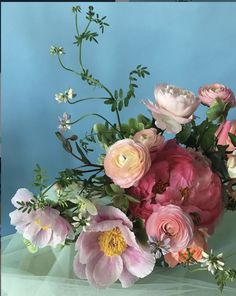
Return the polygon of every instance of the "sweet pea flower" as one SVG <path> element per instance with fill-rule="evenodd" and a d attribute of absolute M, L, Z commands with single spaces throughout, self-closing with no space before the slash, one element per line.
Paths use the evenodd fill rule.
<path fill-rule="evenodd" d="M 231 155 L 229 157 L 227 163 L 228 173 L 231 178 L 236 178 L 236 148 Z"/>
<path fill-rule="evenodd" d="M 146 231 L 149 238 L 156 237 L 158 241 L 164 235 L 170 238 L 170 252 L 177 252 L 181 250 L 186 248 L 189 244 L 193 237 L 193 222 L 190 216 L 186 213 L 179 207 L 174 205 L 168 205 L 166 206 L 160 206 L 156 211 L 151 214 L 146 223 Z"/>
<path fill-rule="evenodd" d="M 227 151 L 232 152 L 235 150 L 235 146 L 233 145 L 229 136 L 228 133 L 231 133 L 236 136 L 236 120 L 232 120 L 234 121 L 226 121 L 220 125 L 220 126 L 216 132 L 216 136 L 218 140 L 218 142 L 217 140 L 218 145 L 228 145 Z"/>
<path fill-rule="evenodd" d="M 213 102 L 217 99 L 219 99 L 226 103 L 229 103 L 233 108 L 236 104 L 236 103 L 234 95 L 231 89 L 222 84 L 214 83 L 216 84 L 207 85 L 199 88 L 199 97 L 202 103 L 208 106 L 211 106 Z"/>
<path fill-rule="evenodd" d="M 30 241 L 33 245 L 37 247 L 42 248 L 46 246 L 50 246 L 54 247 L 65 242 L 65 240 L 67 237 L 71 239 L 75 236 L 70 225 L 65 219 L 60 216 L 60 212 L 55 209 L 48 207 L 41 209 L 33 210 L 29 213 L 25 212 L 24 213 L 18 209 L 21 206 L 16 202 L 27 202 L 36 200 L 32 193 L 26 189 L 22 188 L 17 190 L 16 194 L 12 198 L 12 203 L 16 208 L 16 210 L 10 213 L 11 223 L 13 225 L 15 225 L 17 231 L 22 234 L 24 238 Z"/>
<path fill-rule="evenodd" d="M 196 230 L 194 234 L 194 236 L 192 240 L 187 247 L 187 248 L 178 252 L 171 252 L 167 254 L 165 254 L 164 258 L 168 265 L 173 268 L 174 267 L 179 263 L 186 263 L 189 257 L 189 253 L 191 254 L 192 258 L 198 262 L 202 259 L 203 252 L 207 250 L 207 244 L 205 238 L 205 233 L 200 230 Z"/>
<path fill-rule="evenodd" d="M 170 133 L 176 134 L 182 130 L 182 124 L 186 124 L 194 119 L 193 113 L 197 108 L 199 106 L 200 102 L 199 98 L 197 97 L 191 92 L 187 90 L 179 88 L 173 85 L 161 84 L 156 87 L 154 93 L 156 104 L 155 104 L 150 101 L 144 102 L 147 107 L 152 113 L 153 118 L 157 121 L 155 123 L 157 127 Z"/>
<path fill-rule="evenodd" d="M 140 143 L 136 143 L 133 139 L 124 139 L 117 141 L 114 145 L 110 146 L 104 159 L 104 167 L 106 175 L 112 179 L 114 183 L 122 188 L 128 188 L 134 185 L 141 178 L 142 178 L 149 169 L 151 165 L 151 161 L 150 154 L 146 146 Z"/>
<path fill-rule="evenodd" d="M 155 128 L 151 128 L 149 129 L 145 129 L 138 132 L 134 135 L 133 140 L 136 142 L 142 143 L 144 145 L 151 151 L 153 151 L 159 149 L 163 146 L 164 142 L 164 137 L 160 135 L 158 135 L 156 130 Z"/>
<path fill-rule="evenodd" d="M 74 260 L 74 273 L 80 278 L 88 280 L 91 285 L 100 288 L 104 288 L 109 286 L 118 280 L 119 280 L 124 288 L 131 286 L 140 278 L 144 277 L 151 273 L 155 264 L 155 258 L 151 253 L 146 251 L 139 246 L 132 231 L 132 223 L 123 212 L 118 209 L 111 206 L 104 206 L 99 209 L 97 216 L 92 218 L 90 225 L 86 228 L 86 232 L 82 231 L 76 243 L 76 249 L 78 252 Z"/>

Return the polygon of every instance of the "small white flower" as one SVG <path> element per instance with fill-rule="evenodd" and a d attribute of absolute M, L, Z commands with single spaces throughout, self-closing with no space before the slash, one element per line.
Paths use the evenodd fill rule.
<path fill-rule="evenodd" d="M 61 93 L 55 94 L 55 98 L 58 102 L 59 103 L 66 103 L 67 101 L 67 96 L 63 93 L 59 92 Z"/>
<path fill-rule="evenodd" d="M 83 227 L 83 231 L 86 231 L 86 226 L 89 226 L 90 224 L 91 218 L 90 216 L 86 217 L 84 217 L 80 212 L 78 216 L 74 216 L 72 217 L 75 222 L 72 223 L 72 225 L 76 228 L 80 227 L 81 226 Z"/>
<path fill-rule="evenodd" d="M 66 103 L 70 100 L 74 98 L 76 95 L 73 90 L 74 89 L 70 88 L 68 89 L 64 92 L 65 93 L 60 92 L 56 94 L 55 93 L 55 98 L 58 102 L 59 103 Z"/>
<path fill-rule="evenodd" d="M 70 89 L 66 90 L 65 95 L 66 95 L 68 99 L 73 99 L 76 95 L 73 90 L 72 88 L 68 88 Z"/>
<path fill-rule="evenodd" d="M 53 55 L 60 55 L 64 54 L 64 49 L 61 47 L 51 46 L 50 49 L 50 54 Z"/>
<path fill-rule="evenodd" d="M 217 270 L 219 270 L 223 271 L 224 262 L 220 261 L 219 259 L 223 258 L 223 253 L 218 254 L 217 256 L 213 255 L 213 251 L 211 249 L 210 254 L 207 254 L 207 253 L 203 251 L 202 253 L 202 257 L 204 257 L 199 261 L 203 264 L 200 265 L 203 267 L 207 267 L 208 271 L 209 271 L 214 275 Z"/>
<path fill-rule="evenodd" d="M 62 117 L 63 118 L 59 117 L 59 121 L 60 123 L 58 127 L 61 132 L 64 132 L 70 129 L 71 129 L 70 123 L 71 115 L 70 115 L 65 112 L 65 114 L 64 112 Z"/>

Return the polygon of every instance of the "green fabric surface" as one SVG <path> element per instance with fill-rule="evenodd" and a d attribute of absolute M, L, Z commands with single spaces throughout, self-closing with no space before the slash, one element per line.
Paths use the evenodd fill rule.
<path fill-rule="evenodd" d="M 15 296 L 19 295 L 26 296 L 70 296 L 74 295 L 83 296 L 117 296 L 121 295 L 134 296 L 142 296 L 146 293 L 150 296 L 175 296 L 179 295 L 204 296 L 216 296 L 221 294 L 217 287 L 213 277 L 209 272 L 190 272 L 185 268 L 181 266 L 173 269 L 169 268 L 156 268 L 153 273 L 144 279 L 140 279 L 133 287 L 126 289 L 122 289 L 120 284 L 116 283 L 111 287 L 103 290 L 99 290 L 89 286 L 87 281 L 77 279 L 73 273 L 73 259 L 75 254 L 74 245 L 69 246 L 62 248 L 58 247 L 53 249 L 48 247 L 40 250 L 37 254 L 30 254 L 25 247 L 21 235 L 17 234 L 2 238 L 2 296 Z M 214 235 L 209 240 L 209 247 L 214 249 L 215 254 L 224 251 L 225 257 L 236 252 L 236 233 L 235 229 L 236 221 L 236 213 L 232 212 L 228 212 L 224 216 L 217 227 Z M 231 296 L 236 295 L 236 282 L 229 284 L 223 291 L 223 296 Z M 232 268 L 236 268 L 236 255 L 227 259 L 226 263 Z"/>

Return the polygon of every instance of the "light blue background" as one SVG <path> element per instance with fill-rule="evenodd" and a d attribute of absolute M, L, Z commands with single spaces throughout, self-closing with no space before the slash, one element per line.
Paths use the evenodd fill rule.
<path fill-rule="evenodd" d="M 78 57 L 76 47 L 73 46 L 74 36 L 74 19 L 71 10 L 72 3 L 2 3 L 2 84 L 3 150 L 2 197 L 3 235 L 14 232 L 14 228 L 10 227 L 8 214 L 13 209 L 10 200 L 19 186 L 32 189 L 31 184 L 33 179 L 32 170 L 37 162 L 45 168 L 52 180 L 59 170 L 76 166 L 79 164 L 65 152 L 54 135 L 58 125 L 57 116 L 66 111 L 72 114 L 73 120 L 87 112 L 100 112 L 112 120 L 115 119 L 114 114 L 109 112 L 109 108 L 94 102 L 74 106 L 60 105 L 54 100 L 54 94 L 71 86 L 82 97 L 89 95 L 102 94 L 102 92 L 89 87 L 72 74 L 61 69 L 55 57 L 49 55 L 49 45 L 59 45 L 64 47 L 67 54 L 63 58 L 67 65 L 78 69 Z M 122 115 L 123 121 L 142 112 L 148 114 L 144 107 L 139 103 L 139 99 L 153 98 L 154 84 L 164 82 L 171 83 L 197 92 L 199 85 L 217 82 L 229 85 L 236 93 L 236 3 L 96 3 L 92 3 L 98 12 L 108 16 L 110 26 L 103 36 L 99 37 L 100 45 L 90 44 L 85 46 L 85 65 L 105 84 L 112 89 L 127 86 L 128 72 L 139 63 L 148 66 L 152 75 L 143 81 L 137 93 L 137 98 Z M 82 137 L 85 130 L 89 130 L 94 120 L 86 120 L 75 129 Z M 196 115 L 203 115 L 206 109 L 201 106 Z M 235 110 L 231 110 L 230 119 L 236 117 Z M 83 3 L 82 8 L 87 7 L 89 3 Z"/>

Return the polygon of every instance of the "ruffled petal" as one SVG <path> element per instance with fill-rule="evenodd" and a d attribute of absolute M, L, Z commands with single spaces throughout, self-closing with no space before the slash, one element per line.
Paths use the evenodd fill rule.
<path fill-rule="evenodd" d="M 155 264 L 155 260 L 154 256 L 150 253 L 130 247 L 128 247 L 125 252 L 121 255 L 124 261 L 124 264 L 129 272 L 134 275 L 138 277 L 142 278 L 146 276 L 151 273 L 153 269 Z"/>
<path fill-rule="evenodd" d="M 119 276 L 119 281 L 120 281 L 123 288 L 127 288 L 133 285 L 139 278 L 133 275 L 124 267 L 120 277 Z"/>
<path fill-rule="evenodd" d="M 109 286 L 118 280 L 123 270 L 123 262 L 121 257 L 119 256 L 102 256 L 97 262 L 94 269 L 93 273 L 93 277 L 98 286 L 104 287 L 108 287 Z"/>
<path fill-rule="evenodd" d="M 98 243 L 98 239 L 99 233 L 82 232 L 79 237 L 76 243 L 76 247 L 79 253 L 79 259 L 82 264 L 85 264 L 92 259 L 92 257 L 96 256 L 100 251 L 100 249 Z"/>
<path fill-rule="evenodd" d="M 101 232 L 108 231 L 116 227 L 120 227 L 118 226 L 122 225 L 122 221 L 120 220 L 104 220 L 106 221 L 102 221 L 95 224 L 95 223 L 90 224 L 87 228 L 86 226 L 86 232 Z"/>
<path fill-rule="evenodd" d="M 93 274 L 94 268 L 99 259 L 103 256 L 103 253 L 99 252 L 97 255 L 90 260 L 89 261 L 86 265 L 85 272 L 87 278 L 89 283 L 96 288 L 102 288 L 102 286 L 98 285 L 94 279 Z"/>
<path fill-rule="evenodd" d="M 50 239 L 51 239 L 52 231 L 51 229 L 46 230 L 42 230 L 42 229 L 36 234 L 38 235 L 35 235 L 31 241 L 33 245 L 34 245 L 40 248 L 43 248 L 49 245 Z"/>
<path fill-rule="evenodd" d="M 34 196 L 32 195 L 34 194 L 29 191 L 30 190 L 23 188 L 18 189 L 17 191 L 11 200 L 12 204 L 17 208 L 19 208 L 19 203 L 18 205 L 17 201 L 22 201 L 26 202 L 31 200 L 35 200 Z"/>
<path fill-rule="evenodd" d="M 85 271 L 86 265 L 81 263 L 79 259 L 79 254 L 77 254 L 74 259 L 73 264 L 73 269 L 76 276 L 81 279 L 87 279 L 87 277 Z"/>
<path fill-rule="evenodd" d="M 124 225 L 120 225 L 119 228 L 125 240 L 126 244 L 130 246 L 138 249 L 140 248 L 137 243 L 136 240 L 134 233 L 129 230 L 131 229 L 129 229 L 125 226 Z"/>

